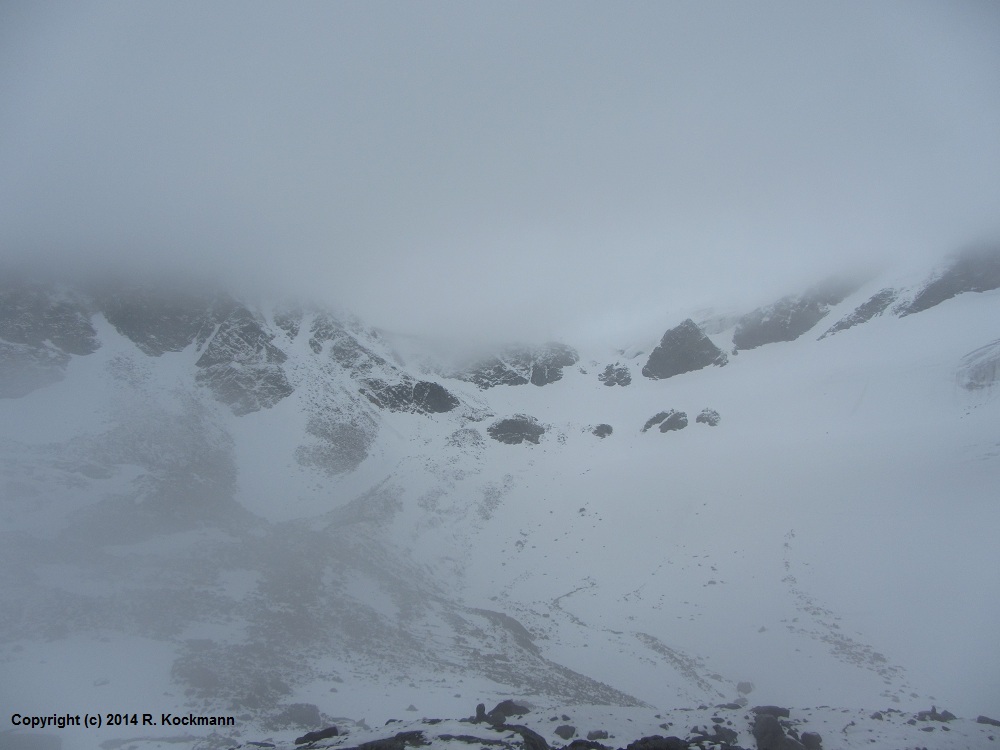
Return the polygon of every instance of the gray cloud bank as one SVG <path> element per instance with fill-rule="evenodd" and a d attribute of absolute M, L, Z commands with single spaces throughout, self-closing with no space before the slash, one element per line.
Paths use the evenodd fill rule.
<path fill-rule="evenodd" d="M 723 298 L 749 304 L 855 263 L 943 253 L 1000 233 L 1000 11 L 991 3 L 401 3 L 98 3 L 7 2 L 0 15 L 0 256 L 38 258 L 47 263 L 193 269 L 337 301 L 376 325 L 402 330 L 537 338 L 626 325 L 635 318 Z"/>

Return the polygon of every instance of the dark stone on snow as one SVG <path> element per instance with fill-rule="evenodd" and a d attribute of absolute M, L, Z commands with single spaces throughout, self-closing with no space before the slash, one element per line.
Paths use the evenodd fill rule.
<path fill-rule="evenodd" d="M 521 735 L 523 742 L 524 750 L 549 750 L 549 745 L 541 735 L 527 727 L 522 725 L 512 725 L 504 724 L 495 726 L 498 728 L 513 731 Z"/>
<path fill-rule="evenodd" d="M 338 736 L 339 732 L 336 726 L 331 726 L 324 729 L 310 732 L 294 740 L 296 745 L 309 743 Z"/>
<path fill-rule="evenodd" d="M 714 345 L 711 341 L 691 319 L 687 319 L 676 327 L 667 331 L 662 338 L 659 345 L 652 351 L 641 373 L 646 377 L 653 379 L 665 379 L 676 375 L 701 369 L 710 365 L 723 366 L 728 362 L 727 355 Z"/>
<path fill-rule="evenodd" d="M 785 297 L 770 305 L 758 308 L 740 318 L 733 335 L 733 342 L 737 350 L 752 349 L 770 343 L 792 341 L 813 328 L 829 311 L 832 306 L 840 302 L 858 287 L 857 281 L 832 280 L 809 290 L 802 295 Z"/>
<path fill-rule="evenodd" d="M 734 729 L 724 726 L 719 723 L 715 723 L 712 728 L 712 733 L 705 731 L 693 732 L 690 741 L 697 743 L 710 743 L 723 746 L 730 746 L 738 741 L 738 734 Z"/>
<path fill-rule="evenodd" d="M 726 703 L 724 704 L 720 704 L 716 706 L 716 708 L 728 710 L 738 710 L 742 708 L 741 704 L 737 703 Z"/>
<path fill-rule="evenodd" d="M 949 711 L 938 712 L 936 706 L 932 706 L 932 709 L 928 711 L 921 711 L 916 714 L 916 719 L 922 721 L 932 721 L 947 722 L 956 719 L 957 717 Z"/>
<path fill-rule="evenodd" d="M 554 730 L 555 734 L 565 740 L 569 740 L 576 735 L 576 728 L 571 725 L 561 725 Z"/>
<path fill-rule="evenodd" d="M 604 438 L 612 434 L 613 430 L 612 426 L 607 424 L 602 423 L 594 427 L 591 433 L 600 438 Z"/>
<path fill-rule="evenodd" d="M 713 427 L 719 425 L 721 418 L 718 412 L 712 409 L 706 408 L 701 411 L 696 418 L 696 423 L 703 423 Z"/>
<path fill-rule="evenodd" d="M 888 288 L 880 291 L 849 314 L 836 323 L 818 338 L 821 339 L 847 329 L 866 322 L 883 313 L 898 297 L 898 290 Z"/>
<path fill-rule="evenodd" d="M 530 712 L 528 707 L 517 703 L 512 700 L 508 699 L 497 704 L 486 716 L 486 721 L 491 724 L 505 724 L 508 718 L 515 716 L 522 716 Z"/>
<path fill-rule="evenodd" d="M 821 735 L 815 732 L 803 732 L 800 737 L 801 743 L 806 750 L 821 750 L 822 746 L 822 740 Z"/>
<path fill-rule="evenodd" d="M 631 743 L 627 746 L 626 750 L 687 750 L 689 743 L 675 736 L 662 737 L 657 735 L 642 738 Z"/>
<path fill-rule="evenodd" d="M 587 733 L 587 739 L 592 741 L 595 740 L 608 739 L 609 735 L 607 731 L 603 730 L 593 730 Z"/>
<path fill-rule="evenodd" d="M 500 442 L 512 445 L 527 442 L 538 444 L 541 436 L 545 433 L 545 428 L 540 425 L 534 417 L 523 414 L 500 420 L 487 427 L 487 432 L 490 437 Z"/>
<path fill-rule="evenodd" d="M 625 365 L 616 362 L 614 365 L 607 365 L 603 373 L 598 375 L 598 379 L 606 386 L 627 386 L 631 384 L 631 374 L 629 368 Z"/>
<path fill-rule="evenodd" d="M 426 740 L 422 731 L 417 730 L 397 733 L 394 737 L 362 743 L 357 746 L 357 750 L 403 750 L 406 746 L 415 747 L 432 744 Z"/>
<path fill-rule="evenodd" d="M 588 734 L 588 739 L 584 739 L 578 738 L 569 743 L 566 747 L 575 750 L 609 750 L 609 748 L 601 743 L 590 739 Z"/>
<path fill-rule="evenodd" d="M 935 279 L 928 283 L 902 312 L 901 316 L 923 311 L 965 292 L 982 292 L 1000 288 L 1000 248 L 992 247 L 982 247 L 968 250 L 955 256 L 948 267 Z"/>
<path fill-rule="evenodd" d="M 977 723 L 990 725 L 1000 727 L 1000 720 L 993 719 L 984 715 L 979 715 L 976 720 Z"/>
<path fill-rule="evenodd" d="M 785 735 L 784 730 L 775 715 L 768 713 L 758 713 L 752 731 L 754 737 L 756 741 L 758 750 L 803 750 L 803 745 L 798 741 Z"/>
<path fill-rule="evenodd" d="M 665 432 L 679 430 L 685 428 L 688 424 L 688 419 L 685 412 L 674 410 L 670 410 L 657 413 L 646 422 L 641 431 L 646 433 L 652 426 L 659 425 L 660 432 Z"/>

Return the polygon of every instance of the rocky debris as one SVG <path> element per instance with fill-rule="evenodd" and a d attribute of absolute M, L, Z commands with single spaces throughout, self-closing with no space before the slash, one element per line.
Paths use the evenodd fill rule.
<path fill-rule="evenodd" d="M 568 741 L 576 735 L 576 727 L 565 724 L 558 727 L 554 730 L 554 733 L 563 739 Z"/>
<path fill-rule="evenodd" d="M 803 732 L 799 738 L 802 745 L 808 750 L 821 750 L 822 746 L 822 740 L 821 735 L 815 732 Z"/>
<path fill-rule="evenodd" d="M 1000 727 L 1000 720 L 993 719 L 984 715 L 979 715 L 976 720 L 977 723 Z"/>
<path fill-rule="evenodd" d="M 496 727 L 515 732 L 521 735 L 523 743 L 524 750 L 549 750 L 549 745 L 542 736 L 533 730 L 523 725 L 514 725 L 504 724 Z"/>
<path fill-rule="evenodd" d="M 408 412 L 424 414 L 449 412 L 460 404 L 459 400 L 440 384 L 428 381 L 417 381 L 405 376 L 401 383 L 391 384 L 379 379 L 367 379 L 362 381 L 361 393 L 372 403 L 382 409 L 397 412 Z"/>
<path fill-rule="evenodd" d="M 592 434 L 602 439 L 612 434 L 613 430 L 612 426 L 608 424 L 603 423 L 597 425 L 591 430 Z"/>
<path fill-rule="evenodd" d="M 454 447 L 478 447 L 483 445 L 484 441 L 481 433 L 474 428 L 466 427 L 453 431 L 446 439 L 447 445 Z"/>
<path fill-rule="evenodd" d="M 982 292 L 1000 288 L 1000 247 L 976 247 L 955 256 L 950 263 L 937 277 L 926 284 L 900 313 L 903 316 L 926 310 L 960 294 L 968 292 Z"/>
<path fill-rule="evenodd" d="M 587 740 L 592 741 L 605 739 L 609 739 L 609 733 L 605 730 L 593 730 L 587 733 Z"/>
<path fill-rule="evenodd" d="M 221 324 L 195 364 L 201 369 L 196 376 L 197 382 L 210 388 L 217 399 L 226 404 L 239 416 L 270 407 L 294 392 L 281 366 L 288 356 L 271 343 L 275 336 L 264 329 L 263 322 L 242 305 L 231 312 Z"/>
<path fill-rule="evenodd" d="M 967 390 L 972 391 L 984 390 L 993 387 L 1000 379 L 1000 338 L 965 355 L 962 359 L 957 375 L 958 384 Z"/>
<path fill-rule="evenodd" d="M 540 438 L 545 432 L 545 428 L 539 424 L 535 418 L 528 415 L 520 414 L 512 417 L 499 420 L 488 427 L 487 432 L 490 437 L 500 442 L 512 445 L 528 442 L 538 444 Z"/>
<path fill-rule="evenodd" d="M 524 385 L 529 383 L 540 386 L 556 382 L 563 377 L 563 368 L 574 365 L 580 358 L 573 348 L 560 343 L 552 342 L 538 347 L 509 347 L 503 350 L 499 356 L 483 359 L 457 372 L 450 373 L 453 377 L 473 383 L 482 389 L 505 385 Z"/>
<path fill-rule="evenodd" d="M 919 721 L 930 721 L 947 722 L 955 720 L 957 717 L 949 711 L 938 712 L 936 706 L 932 706 L 932 709 L 928 711 L 921 711 L 917 713 L 916 718 Z"/>
<path fill-rule="evenodd" d="M 829 311 L 832 306 L 839 303 L 860 285 L 855 281 L 837 279 L 828 281 L 809 290 L 803 294 L 787 296 L 770 305 L 760 307 L 741 317 L 734 330 L 733 341 L 736 350 L 753 349 L 769 343 L 792 341 L 813 328 Z"/>
<path fill-rule="evenodd" d="M 899 295 L 898 290 L 887 288 L 879 291 L 868 300 L 857 307 L 854 311 L 837 322 L 818 338 L 821 339 L 869 321 L 873 318 L 882 314 L 896 301 Z"/>
<path fill-rule="evenodd" d="M 646 433 L 652 426 L 659 425 L 660 432 L 664 432 L 679 430 L 685 428 L 688 424 L 687 414 L 684 412 L 671 409 L 671 410 L 659 412 L 647 421 L 641 431 Z"/>
<path fill-rule="evenodd" d="M 642 371 L 643 376 L 652 379 L 666 379 L 676 375 L 701 369 L 710 365 L 723 366 L 729 362 L 726 354 L 717 347 L 690 318 L 664 334 L 659 344 L 651 353 Z"/>
<path fill-rule="evenodd" d="M 309 732 L 302 736 L 295 739 L 294 741 L 296 745 L 305 744 L 310 743 L 329 738 L 338 736 L 339 732 L 337 726 L 331 726 L 320 730 Z"/>
<path fill-rule="evenodd" d="M 700 747 L 704 746 L 704 743 L 710 743 L 714 745 L 730 746 L 737 742 L 738 738 L 738 734 L 734 729 L 724 726 L 720 722 L 713 723 L 712 732 L 702 729 L 694 728 L 689 739 L 689 744 L 696 744 Z"/>
<path fill-rule="evenodd" d="M 631 384 L 631 373 L 628 367 L 618 362 L 605 366 L 604 372 L 598 375 L 598 380 L 608 387 L 617 385 L 623 387 Z"/>
<path fill-rule="evenodd" d="M 721 418 L 718 412 L 709 408 L 705 408 L 696 416 L 696 423 L 702 423 L 712 427 L 716 426 L 720 423 Z M 747 683 L 740 683 L 741 686 Z"/>

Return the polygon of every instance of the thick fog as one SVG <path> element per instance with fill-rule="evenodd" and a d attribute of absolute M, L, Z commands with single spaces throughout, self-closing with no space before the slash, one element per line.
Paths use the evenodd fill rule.
<path fill-rule="evenodd" d="M 116 267 L 192 269 L 221 275 L 236 283 L 316 296 L 351 308 L 372 324 L 398 330 L 530 338 L 626 328 L 638 318 L 709 302 L 757 303 L 844 267 L 891 258 L 936 256 L 997 233 L 1000 192 L 1000 12 L 993 3 L 539 4 L 7 2 L 0 15 L 0 254 L 33 257 L 61 267 L 86 267 L 110 259 Z"/>

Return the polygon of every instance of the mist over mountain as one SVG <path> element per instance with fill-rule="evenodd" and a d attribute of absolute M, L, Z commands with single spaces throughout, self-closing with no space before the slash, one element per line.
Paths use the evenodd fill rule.
<path fill-rule="evenodd" d="M 729 318 L 728 328 L 705 311 L 662 323 L 663 336 L 577 347 L 572 341 L 499 346 L 493 353 L 456 356 L 315 305 L 248 303 L 213 284 L 72 283 L 5 273 L 0 289 L 0 388 L 3 520 L 0 638 L 5 670 L 1 700 L 39 714 L 86 694 L 125 710 L 230 713 L 263 732 L 277 730 L 297 705 L 313 706 L 308 715 L 385 721 L 413 704 L 425 715 L 461 717 L 476 703 L 515 697 L 539 705 L 648 706 L 747 705 L 739 686 L 750 682 L 764 701 L 789 705 L 918 711 L 936 700 L 962 716 L 997 713 L 996 577 L 997 373 L 998 250 L 978 247 L 943 259 L 918 277 L 893 275 L 819 286 Z"/>

